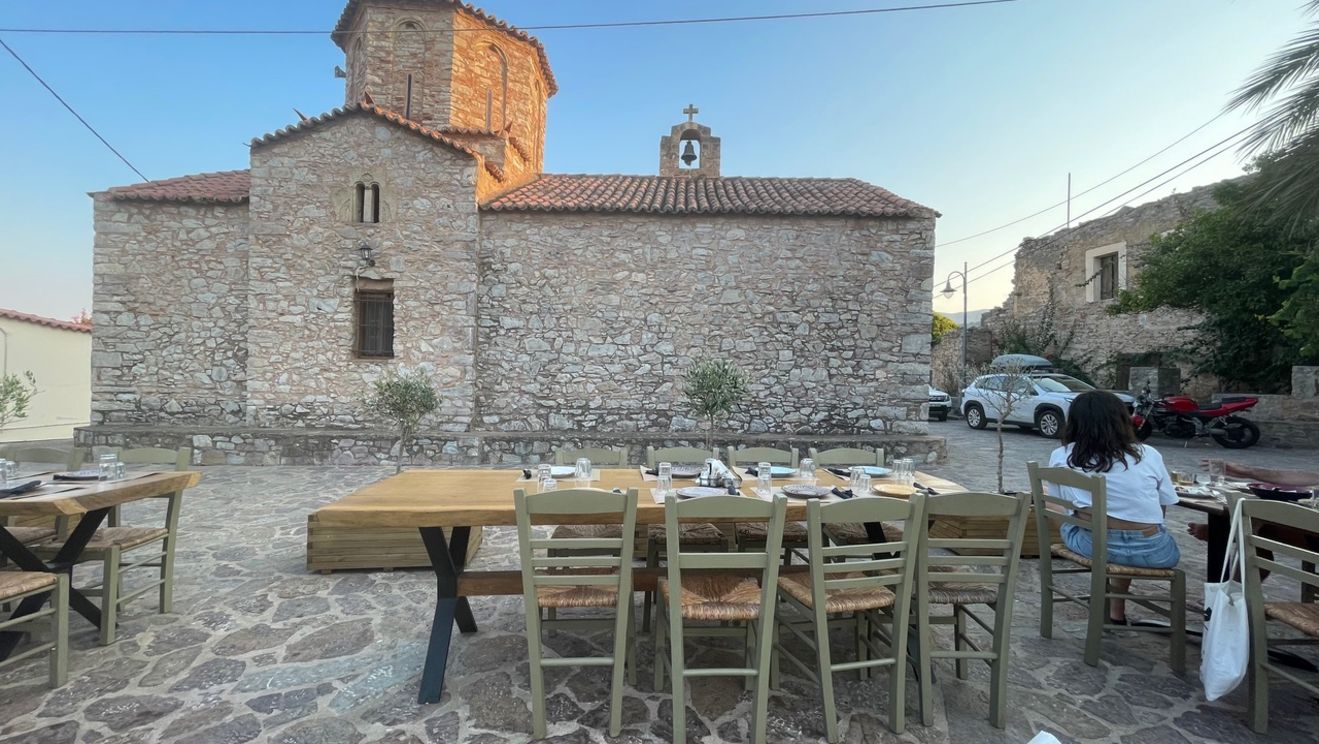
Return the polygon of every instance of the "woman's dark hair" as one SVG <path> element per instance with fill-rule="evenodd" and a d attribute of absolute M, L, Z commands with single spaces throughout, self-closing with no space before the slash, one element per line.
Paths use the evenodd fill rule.
<path fill-rule="evenodd" d="M 1124 403 L 1111 392 L 1095 390 L 1082 393 L 1071 404 L 1062 435 L 1063 444 L 1073 446 L 1066 463 L 1072 468 L 1088 472 L 1109 472 L 1115 463 L 1122 462 L 1126 468 L 1128 456 L 1133 463 L 1141 461 L 1142 453 L 1131 419 L 1131 414 Z"/>

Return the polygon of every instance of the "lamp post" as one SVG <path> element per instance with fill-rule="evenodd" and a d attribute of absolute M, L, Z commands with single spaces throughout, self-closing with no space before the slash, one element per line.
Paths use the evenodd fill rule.
<path fill-rule="evenodd" d="M 951 272 L 948 276 L 944 287 L 940 294 L 946 299 L 951 299 L 956 292 L 951 282 L 954 276 L 960 276 L 962 281 L 963 307 L 963 319 L 961 339 L 961 373 L 960 378 L 963 385 L 965 385 L 965 377 L 968 363 L 967 354 L 967 342 L 969 333 L 968 320 L 967 269 L 967 263 L 965 262 L 962 272 Z"/>

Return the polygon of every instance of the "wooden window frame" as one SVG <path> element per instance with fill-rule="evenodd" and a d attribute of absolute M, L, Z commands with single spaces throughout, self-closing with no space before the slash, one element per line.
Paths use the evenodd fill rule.
<path fill-rule="evenodd" d="M 1119 290 L 1119 283 L 1120 257 L 1116 252 L 1096 257 L 1096 280 L 1098 284 L 1096 295 L 1097 300 L 1102 301 L 1115 299 Z"/>
<path fill-rule="evenodd" d="M 354 331 L 353 352 L 354 358 L 364 360 L 392 359 L 395 355 L 394 346 L 395 336 L 394 307 L 395 293 L 391 282 L 372 282 L 368 285 L 356 287 L 354 293 Z M 374 324 L 365 315 L 368 311 L 368 306 L 383 308 L 384 316 L 377 319 Z M 376 325 L 375 331 L 381 337 L 377 343 L 368 348 L 372 329 L 368 325 Z"/>

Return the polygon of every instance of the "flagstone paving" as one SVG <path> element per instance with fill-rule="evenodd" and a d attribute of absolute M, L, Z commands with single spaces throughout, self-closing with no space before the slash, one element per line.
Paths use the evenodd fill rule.
<path fill-rule="evenodd" d="M 44 667 L 35 661 L 0 673 L 0 744 L 50 742 L 236 744 L 251 741 L 335 744 L 402 742 L 498 744 L 530 740 L 529 687 L 520 597 L 472 600 L 481 632 L 456 639 L 445 698 L 437 705 L 417 706 L 415 697 L 434 597 L 433 579 L 425 572 L 309 574 L 304 567 L 306 513 L 393 472 L 386 468 L 210 467 L 185 502 L 174 615 L 153 615 L 149 601 L 128 608 L 116 645 L 99 648 L 93 628 L 74 618 L 69 684 L 53 692 L 44 687 Z M 1319 727 L 1319 706 L 1290 687 L 1275 687 L 1271 733 L 1256 738 L 1243 723 L 1244 689 L 1213 705 L 1198 696 L 1198 648 L 1191 648 L 1187 679 L 1169 673 L 1166 642 L 1147 635 L 1117 634 L 1107 638 L 1099 668 L 1081 662 L 1083 618 L 1073 609 L 1060 609 L 1054 640 L 1039 638 L 1036 562 L 1025 561 L 1014 620 L 1008 728 L 1000 732 L 987 724 L 987 673 L 974 667 L 969 681 L 957 681 L 950 667 L 941 670 L 934 726 L 911 722 L 902 737 L 889 732 L 883 714 L 888 684 L 838 676 L 839 711 L 850 712 L 842 727 L 847 742 L 1024 742 L 1044 728 L 1068 742 L 1312 742 Z M 639 686 L 626 692 L 623 736 L 607 738 L 607 673 L 600 669 L 548 672 L 549 741 L 564 744 L 670 741 L 671 697 L 650 689 L 650 641 L 642 638 Z M 699 679 L 690 683 L 688 740 L 708 743 L 745 741 L 750 703 L 737 680 Z M 781 690 L 773 695 L 769 731 L 773 742 L 821 742 L 821 708 L 810 680 L 786 675 Z M 950 422 L 933 428 L 951 439 L 952 462 L 932 469 L 976 488 L 992 488 L 994 435 Z M 1169 514 L 1182 546 L 1194 603 L 1200 602 L 1203 548 L 1184 533 L 1184 522 L 1198 515 L 1175 508 Z M 1009 438 L 1010 487 L 1025 487 L 1022 461 L 1047 456 L 1050 442 L 1013 432 Z M 514 565 L 516 536 L 510 529 L 489 530 L 477 563 L 486 567 Z M 604 651 L 607 635 L 550 634 L 548 648 L 565 655 Z M 1245 456 L 1271 465 L 1299 467 L 1314 459 L 1310 453 L 1258 450 Z M 691 644 L 692 664 L 715 663 L 732 652 L 725 646 Z M 1175 467 L 1222 450 L 1162 446 Z M 149 509 L 136 506 L 125 513 L 128 521 L 148 519 Z M 908 716 L 917 715 L 913 689 Z"/>

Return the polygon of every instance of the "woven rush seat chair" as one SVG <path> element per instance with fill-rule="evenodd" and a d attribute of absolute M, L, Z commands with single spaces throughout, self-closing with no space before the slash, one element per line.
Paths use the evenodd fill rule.
<path fill-rule="evenodd" d="M 919 684 L 922 723 L 933 725 L 933 659 L 954 659 L 957 678 L 968 680 L 968 660 L 984 660 L 990 667 L 989 719 L 992 726 L 1005 728 L 1012 613 L 1021 550 L 1031 502 L 1028 497 L 986 493 L 949 493 L 927 497 L 926 516 L 930 519 L 941 517 L 997 517 L 1009 520 L 1005 538 L 936 538 L 923 529 L 916 559 L 916 616 L 920 630 Z M 934 625 L 952 625 L 953 649 L 938 648 L 933 633 Z M 968 620 L 990 636 L 987 644 L 971 636 Z M 973 610 L 973 606 L 985 606 L 994 614 L 989 621 Z M 951 607 L 951 614 L 935 614 L 939 607 Z"/>
<path fill-rule="evenodd" d="M 779 576 L 776 595 L 784 607 L 778 615 L 775 647 L 780 665 L 786 661 L 818 682 L 823 702 L 824 730 L 828 742 L 840 741 L 833 677 L 838 672 L 856 670 L 864 679 L 874 668 L 889 668 L 889 727 L 899 735 L 905 730 L 905 692 L 911 593 L 916 561 L 915 555 L 924 523 L 925 495 L 917 492 L 908 499 L 881 497 L 857 498 L 825 504 L 815 499 L 807 504 L 808 546 L 808 573 Z M 826 546 L 823 529 L 827 524 L 880 522 L 899 521 L 907 528 L 901 538 L 854 545 Z M 830 644 L 830 629 L 839 627 L 853 631 L 854 660 L 835 661 Z M 789 634 L 815 652 L 814 665 L 798 657 L 780 641 Z"/>
<path fill-rule="evenodd" d="M 839 523 L 837 524 L 825 524 L 824 529 L 825 534 L 834 545 L 849 545 L 866 544 L 870 542 L 864 523 Z M 902 540 L 904 532 L 902 526 L 894 522 L 881 523 L 885 534 L 890 539 Z"/>
<path fill-rule="evenodd" d="M 37 655 L 49 654 L 49 683 L 51 687 L 61 687 L 67 680 L 69 581 L 66 575 L 40 572 L 0 571 L 0 603 L 20 602 L 25 599 L 42 595 L 50 595 L 49 605 L 30 614 L 15 618 L 0 617 L 0 630 L 14 632 L 16 628 L 37 624 L 49 618 L 51 630 L 51 638 L 0 662 L 0 668 L 17 664 Z"/>
<path fill-rule="evenodd" d="M 586 447 L 582 448 L 562 448 L 555 450 L 554 457 L 555 465 L 574 465 L 579 458 L 585 458 L 591 461 L 593 467 L 621 468 L 627 466 L 629 451 L 626 446 L 619 449 L 596 447 Z"/>
<path fill-rule="evenodd" d="M 621 731 L 624 673 L 635 683 L 635 658 L 632 613 L 632 570 L 638 490 L 634 488 L 625 494 L 595 489 L 573 489 L 529 495 L 522 489 L 514 491 L 530 666 L 534 738 L 546 737 L 546 697 L 543 672 L 545 667 L 611 666 L 609 735 L 617 737 Z M 544 657 L 542 629 L 613 630 L 612 654 L 602 657 Z M 617 538 L 537 538 L 531 525 L 536 518 L 609 514 L 620 521 Z M 570 609 L 603 609 L 614 608 L 614 617 L 559 618 L 556 613 Z"/>
<path fill-rule="evenodd" d="M 135 526 L 122 526 L 118 509 L 112 510 L 108 518 L 109 525 L 96 530 L 79 559 L 79 563 L 102 562 L 102 580 L 81 589 L 85 595 L 101 597 L 102 622 L 100 640 L 102 646 L 113 643 L 117 634 L 117 616 L 125 605 L 155 589 L 158 597 L 157 608 L 161 614 L 173 612 L 174 560 L 183 492 L 176 492 L 158 498 L 165 501 L 164 525 L 159 527 Z M 117 451 L 121 460 L 128 465 L 170 465 L 176 470 L 187 470 L 191 460 L 191 449 L 141 448 Z M 158 578 L 126 592 L 124 586 L 124 574 L 141 570 L 155 570 Z M 33 548 L 33 552 L 48 561 L 57 554 L 65 541 L 55 536 L 38 543 Z"/>
<path fill-rule="evenodd" d="M 1043 638 L 1052 638 L 1054 604 L 1064 601 L 1087 607 L 1088 617 L 1084 659 L 1089 666 L 1098 666 L 1103 630 L 1110 629 L 1168 634 L 1170 638 L 1170 668 L 1178 675 L 1184 674 L 1186 649 L 1185 574 L 1180 568 L 1162 569 L 1131 567 L 1106 561 L 1108 529 L 1106 481 L 1102 475 L 1087 475 L 1065 468 L 1042 468 L 1035 462 L 1028 462 L 1041 560 L 1039 564 L 1041 588 L 1040 633 Z M 1116 625 L 1107 622 L 1108 599 L 1124 599 L 1166 618 L 1170 625 Z M 1052 531 L 1049 520 L 1078 525 L 1091 531 L 1094 556 L 1089 559 L 1061 545 L 1051 545 Z M 1074 595 L 1054 584 L 1054 576 L 1059 575 L 1090 573 L 1090 590 L 1088 594 Z M 1091 506 L 1084 512 L 1071 513 L 1074 503 L 1046 489 L 1045 483 L 1084 491 L 1089 494 Z M 1168 585 L 1167 593 L 1161 594 L 1118 592 L 1110 582 L 1110 578 Z M 1065 560 L 1075 567 L 1057 569 L 1051 564 L 1054 557 Z M 1068 511 L 1049 510 L 1050 504 Z"/>
<path fill-rule="evenodd" d="M 71 471 L 80 469 L 85 459 L 86 449 L 77 447 L 66 449 L 53 447 L 12 445 L 0 449 L 0 459 L 7 459 L 15 462 L 22 466 L 59 464 Z M 16 540 L 25 545 L 30 545 L 59 534 L 66 534 L 69 528 L 67 518 L 61 517 L 53 519 L 30 520 L 20 523 L 11 518 L 7 521 L 1 521 Z M 6 565 L 6 561 L 0 557 L 0 566 Z"/>
<path fill-rule="evenodd" d="M 672 718 L 673 744 L 686 744 L 686 680 L 691 677 L 726 676 L 743 677 L 747 689 L 754 689 L 750 726 L 752 742 L 762 744 L 766 741 L 767 707 L 774 627 L 775 593 L 782 526 L 786 509 L 786 498 L 778 495 L 771 502 L 732 494 L 685 500 L 666 499 L 665 507 L 667 574 L 658 581 L 659 610 L 656 621 L 654 680 L 655 690 L 662 690 L 667 675 L 673 692 Z M 765 521 L 769 523 L 767 544 L 764 550 L 738 553 L 688 552 L 677 539 L 681 522 L 724 521 Z M 688 635 L 742 639 L 744 646 L 743 665 L 736 667 L 687 669 L 684 642 Z M 693 625 L 697 623 L 719 623 L 715 625 Z"/>
<path fill-rule="evenodd" d="M 1319 643 L 1319 605 L 1312 602 L 1311 591 L 1319 588 L 1319 577 L 1314 568 L 1319 562 L 1319 551 L 1300 547 L 1261 535 L 1260 528 L 1265 525 L 1281 525 L 1308 534 L 1310 546 L 1319 538 L 1319 514 L 1314 509 L 1297 504 L 1258 499 L 1244 499 L 1241 503 L 1241 537 L 1245 556 L 1245 565 L 1242 571 L 1244 593 L 1249 617 L 1251 649 L 1248 679 L 1249 694 L 1248 717 L 1250 726 L 1256 733 L 1267 734 L 1269 711 L 1269 689 L 1272 682 L 1281 680 L 1296 684 L 1312 696 L 1319 696 L 1319 679 L 1314 675 L 1302 678 L 1296 671 L 1270 659 L 1269 649 L 1284 646 L 1314 646 Z M 1269 601 L 1263 596 L 1263 571 L 1267 571 L 1275 588 L 1284 580 L 1300 584 L 1302 601 Z M 1283 624 L 1291 630 L 1285 637 L 1270 633 L 1270 621 Z"/>
<path fill-rule="evenodd" d="M 794 449 L 785 450 L 767 447 L 753 447 L 735 448 L 730 445 L 727 449 L 728 463 L 734 467 L 758 464 L 760 462 L 768 462 L 772 465 L 798 467 L 798 452 Z M 782 542 L 784 565 L 791 563 L 792 550 L 804 550 L 807 545 L 805 524 L 800 522 L 789 522 L 784 525 L 784 530 Z M 742 550 L 762 547 L 766 538 L 764 523 L 737 523 L 736 528 L 736 537 L 737 549 Z"/>
<path fill-rule="evenodd" d="M 820 451 L 813 447 L 808 449 L 808 456 L 814 461 L 817 466 L 828 467 L 867 465 L 883 466 L 885 462 L 885 452 L 884 448 L 878 448 L 874 451 L 856 448 L 841 447 Z"/>

